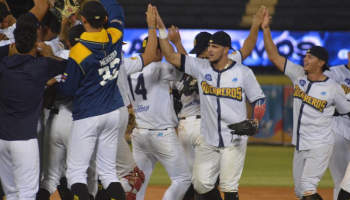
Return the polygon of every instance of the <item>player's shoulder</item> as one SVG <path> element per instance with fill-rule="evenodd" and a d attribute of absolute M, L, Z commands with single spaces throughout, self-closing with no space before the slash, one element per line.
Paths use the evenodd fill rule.
<path fill-rule="evenodd" d="M 113 44 L 118 43 L 116 42 L 120 41 L 121 38 L 123 34 L 123 32 L 116 28 L 112 27 L 111 27 L 107 29 L 108 34 L 111 35 L 112 41 Z"/>
<path fill-rule="evenodd" d="M 233 67 L 232 69 L 240 70 L 241 71 L 246 73 L 251 72 L 253 71 L 248 67 L 242 64 L 243 63 L 239 63 L 234 61 L 232 62 L 235 62 Z"/>
<path fill-rule="evenodd" d="M 70 58 L 74 60 L 79 64 L 89 56 L 92 54 L 92 51 L 90 50 L 85 46 L 79 42 L 71 48 L 69 55 Z"/>

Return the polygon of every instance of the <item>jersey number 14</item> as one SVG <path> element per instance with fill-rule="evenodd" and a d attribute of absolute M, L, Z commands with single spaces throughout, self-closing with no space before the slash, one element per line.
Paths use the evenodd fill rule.
<path fill-rule="evenodd" d="M 135 89 L 135 93 L 138 95 L 142 95 L 143 100 L 147 100 L 147 90 L 145 86 L 144 78 L 142 73 L 138 76 L 137 83 Z M 128 76 L 128 80 L 129 84 L 130 92 L 134 101 L 135 101 L 135 97 L 134 94 L 131 80 L 130 76 Z"/>

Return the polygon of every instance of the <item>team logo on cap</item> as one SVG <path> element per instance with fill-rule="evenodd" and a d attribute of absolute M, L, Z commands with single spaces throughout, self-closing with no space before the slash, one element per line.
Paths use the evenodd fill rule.
<path fill-rule="evenodd" d="M 237 82 L 239 80 L 237 78 L 233 78 L 232 82 Z"/>
<path fill-rule="evenodd" d="M 100 19 L 100 16 L 95 16 L 96 21 L 97 20 Z"/>
<path fill-rule="evenodd" d="M 144 40 L 142 46 L 142 47 L 146 47 L 147 43 L 147 40 Z"/>
<path fill-rule="evenodd" d="M 325 96 L 326 94 L 326 92 L 323 92 L 319 95 Z"/>
<path fill-rule="evenodd" d="M 208 81 L 212 81 L 212 78 L 210 74 L 206 74 L 205 77 Z"/>
<path fill-rule="evenodd" d="M 302 79 L 300 79 L 299 82 L 300 85 L 303 86 L 306 84 L 306 81 Z"/>
<path fill-rule="evenodd" d="M 345 81 L 349 86 L 350 84 L 350 79 L 348 78 L 346 78 Z"/>

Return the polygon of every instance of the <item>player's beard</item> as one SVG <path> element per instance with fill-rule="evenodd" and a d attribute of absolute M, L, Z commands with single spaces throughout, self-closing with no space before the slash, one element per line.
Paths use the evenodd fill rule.
<path fill-rule="evenodd" d="M 213 61 L 210 61 L 211 66 L 214 67 L 213 65 L 219 64 L 217 63 L 222 59 L 223 55 L 222 53 L 221 56 L 217 59 Z"/>

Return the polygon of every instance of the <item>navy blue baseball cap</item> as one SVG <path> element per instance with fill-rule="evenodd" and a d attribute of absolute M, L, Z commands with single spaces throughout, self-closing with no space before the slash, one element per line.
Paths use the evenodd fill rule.
<path fill-rule="evenodd" d="M 147 45 L 148 43 L 148 36 L 143 40 L 141 49 L 136 52 L 137 53 L 144 53 Z M 157 49 L 160 49 L 159 37 L 157 37 L 157 41 L 158 45 L 157 43 Z"/>
<path fill-rule="evenodd" d="M 106 16 L 107 16 L 107 12 L 101 3 L 97 1 L 90 1 L 86 3 L 85 3 L 83 7 L 83 10 L 79 13 L 88 20 L 102 21 L 105 20 Z"/>
<path fill-rule="evenodd" d="M 319 59 L 324 61 L 325 63 L 322 68 L 323 71 L 328 70 L 330 70 L 329 66 L 327 65 L 329 57 L 328 51 L 323 47 L 319 46 L 315 46 L 311 47 L 308 51 L 307 49 L 307 53 L 308 53 L 318 58 Z"/>
<path fill-rule="evenodd" d="M 194 48 L 188 53 L 193 54 L 199 54 L 203 52 L 208 46 L 209 41 L 212 35 L 213 34 L 211 34 L 207 32 L 200 32 L 200 33 L 196 35 L 194 42 Z"/>
<path fill-rule="evenodd" d="M 234 50 L 231 45 L 231 38 L 226 32 L 222 31 L 217 31 L 219 32 L 214 33 L 211 37 L 209 41 L 209 44 L 215 44 L 220 45 L 224 47 L 228 47 L 233 50 Z"/>

